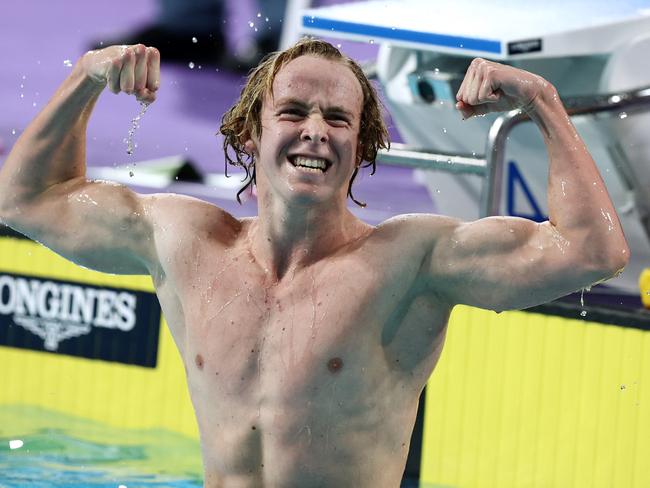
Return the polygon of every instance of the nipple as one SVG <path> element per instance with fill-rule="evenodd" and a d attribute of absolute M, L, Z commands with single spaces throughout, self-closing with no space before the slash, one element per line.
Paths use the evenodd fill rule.
<path fill-rule="evenodd" d="M 340 358 L 336 357 L 329 360 L 328 365 L 328 367 L 329 371 L 334 373 L 339 371 L 342 367 L 343 366 L 343 362 Z"/>

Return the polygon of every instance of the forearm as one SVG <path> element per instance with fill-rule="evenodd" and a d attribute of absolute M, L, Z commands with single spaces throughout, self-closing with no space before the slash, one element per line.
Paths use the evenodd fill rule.
<path fill-rule="evenodd" d="M 540 128 L 547 148 L 549 159 L 548 201 L 549 221 L 566 240 L 570 242 L 574 252 L 594 263 L 619 268 L 625 265 L 629 257 L 629 249 L 618 217 L 601 176 L 584 143 L 575 129 L 552 85 L 548 85 L 535 100 L 527 111 Z"/>
<path fill-rule="evenodd" d="M 103 85 L 89 79 L 78 62 L 72 72 L 59 88 L 45 107 L 23 132 L 0 169 L 0 206 L 13 208 L 22 202 L 36 196 L 55 184 L 85 175 L 85 145 L 87 122 L 97 99 L 103 89 Z"/>

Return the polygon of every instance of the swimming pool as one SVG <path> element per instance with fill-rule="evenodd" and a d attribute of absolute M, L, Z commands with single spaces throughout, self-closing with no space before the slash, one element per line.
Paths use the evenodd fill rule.
<path fill-rule="evenodd" d="M 202 488 L 202 469 L 199 444 L 196 440 L 161 429 L 135 430 L 115 428 L 104 424 L 32 406 L 0 406 L 0 488 L 49 488 L 53 486 L 68 488 L 90 487 L 95 488 L 128 488 L 151 487 Z"/>

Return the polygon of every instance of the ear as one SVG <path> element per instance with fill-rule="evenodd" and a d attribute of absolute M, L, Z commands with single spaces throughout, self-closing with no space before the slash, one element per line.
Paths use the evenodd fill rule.
<path fill-rule="evenodd" d="M 249 137 L 244 143 L 244 151 L 250 156 L 256 156 L 258 153 L 256 144 L 253 140 L 253 139 Z"/>

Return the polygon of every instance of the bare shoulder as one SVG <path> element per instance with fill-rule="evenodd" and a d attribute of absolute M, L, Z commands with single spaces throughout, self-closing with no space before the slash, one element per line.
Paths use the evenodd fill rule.
<path fill-rule="evenodd" d="M 142 205 L 143 211 L 152 225 L 154 238 L 160 263 L 168 262 L 183 251 L 190 252 L 201 245 L 226 248 L 232 245 L 241 231 L 242 222 L 223 209 L 209 202 L 188 196 L 170 193 L 143 195 Z"/>
<path fill-rule="evenodd" d="M 443 241 L 457 229 L 461 221 L 452 217 L 430 214 L 403 214 L 391 218 L 385 221 L 376 228 L 373 234 L 374 241 L 381 243 L 381 251 L 386 263 L 390 263 L 401 268 L 408 267 L 414 274 L 414 278 L 426 278 L 428 269 L 437 244 Z"/>
<path fill-rule="evenodd" d="M 452 217 L 433 214 L 403 214 L 391 218 L 385 221 L 377 227 L 376 231 L 378 236 L 385 236 L 392 239 L 397 243 L 408 248 L 421 249 L 422 251 L 431 250 L 439 239 L 447 235 L 455 230 L 461 222 L 460 220 Z"/>
<path fill-rule="evenodd" d="M 216 238 L 226 240 L 239 229 L 241 222 L 223 209 L 209 202 L 188 196 L 169 193 L 147 195 L 143 197 L 143 210 L 148 213 L 151 221 L 158 233 L 191 233 L 198 237 L 202 234 L 213 234 Z"/>

